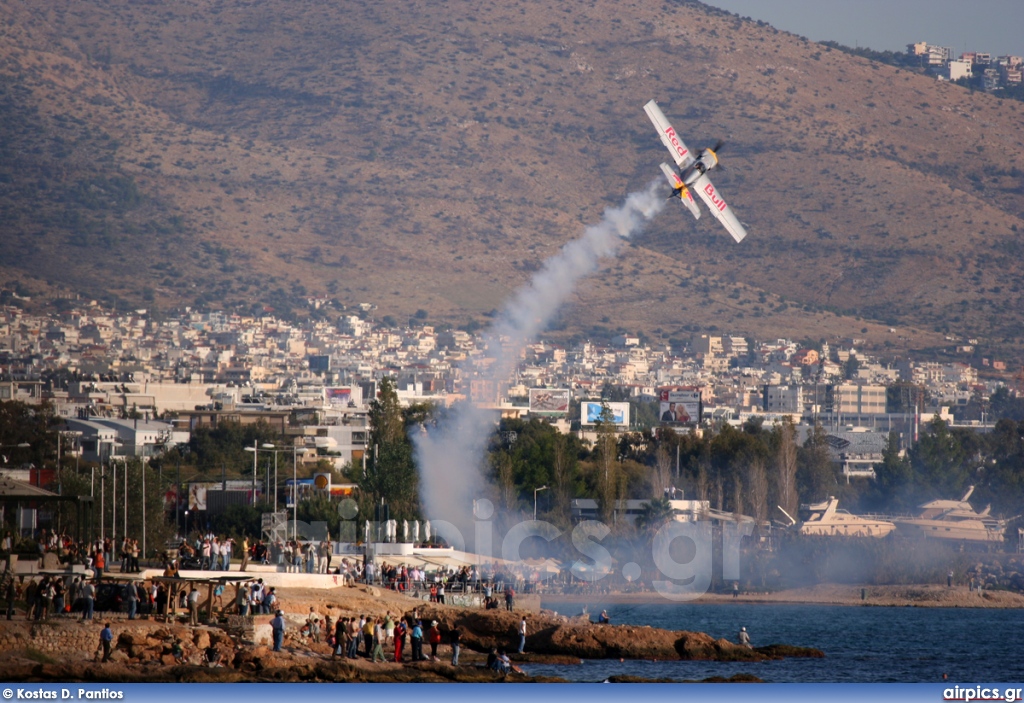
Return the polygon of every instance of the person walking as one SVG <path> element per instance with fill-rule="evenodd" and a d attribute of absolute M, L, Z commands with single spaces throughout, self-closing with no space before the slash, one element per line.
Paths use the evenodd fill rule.
<path fill-rule="evenodd" d="M 521 620 L 518 627 L 519 642 L 518 645 L 517 653 L 522 654 L 524 651 L 526 642 L 527 624 L 526 616 L 524 615 Z"/>
<path fill-rule="evenodd" d="M 283 615 L 283 611 L 277 609 L 276 616 L 271 620 L 270 624 L 272 628 L 273 640 L 273 651 L 280 652 L 282 647 L 284 634 L 286 625 Z"/>

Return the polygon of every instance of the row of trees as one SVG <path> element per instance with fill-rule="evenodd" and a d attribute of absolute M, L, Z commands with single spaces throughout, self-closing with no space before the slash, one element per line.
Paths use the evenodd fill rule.
<path fill-rule="evenodd" d="M 976 485 L 974 496 L 980 507 L 989 502 L 997 513 L 1012 515 L 1024 512 L 1024 421 L 1000 420 L 990 434 L 952 427 L 938 419 L 922 429 L 918 442 L 901 452 L 899 436 L 891 434 L 882 461 L 876 467 L 877 481 L 862 479 L 847 483 L 830 453 L 825 429 L 815 426 L 800 443 L 796 427 L 787 423 L 766 428 L 756 421 L 737 428 L 725 424 L 700 434 L 677 435 L 673 432 L 614 434 L 610 426 L 598 426 L 598 440 L 592 448 L 582 445 L 575 436 L 562 435 L 544 421 L 536 420 L 503 420 L 498 437 L 515 432 L 515 443 L 493 441 L 491 448 L 492 473 L 506 510 L 532 508 L 533 489 L 546 485 L 552 488 L 551 500 L 544 505 L 549 518 L 567 523 L 570 497 L 596 497 L 607 517 L 614 499 L 659 499 L 669 485 L 683 489 L 687 498 L 709 501 L 712 508 L 751 515 L 760 520 L 785 518 L 776 506 L 795 516 L 799 503 L 821 501 L 833 494 L 850 510 L 904 512 L 929 499 L 959 497 L 969 485 Z"/>
<path fill-rule="evenodd" d="M 892 434 L 881 462 L 876 466 L 877 480 L 845 483 L 830 455 L 826 431 L 819 427 L 800 434 L 791 423 L 766 427 L 754 420 L 739 428 L 724 424 L 691 435 L 659 430 L 618 434 L 609 416 L 597 424 L 593 446 L 539 419 L 503 419 L 490 439 L 483 471 L 489 474 L 493 501 L 505 515 L 532 514 L 535 490 L 547 487 L 538 497 L 539 515 L 565 527 L 570 523 L 572 498 L 596 498 L 606 523 L 611 524 L 611 507 L 620 499 L 660 500 L 670 486 L 683 490 L 687 498 L 706 500 L 717 510 L 750 514 L 760 521 L 784 518 L 777 506 L 794 516 L 799 504 L 836 496 L 852 511 L 902 512 L 930 498 L 959 496 L 969 484 L 977 486 L 973 498 L 980 507 L 990 502 L 996 514 L 1024 514 L 1024 420 L 1003 419 L 988 433 L 950 427 L 938 419 L 922 429 L 920 436 L 907 452 L 900 451 L 900 438 Z M 345 477 L 359 484 L 359 520 L 375 518 L 375 507 L 386 502 L 392 519 L 426 518 L 419 503 L 417 470 L 410 429 L 444 420 L 445 410 L 423 405 L 402 408 L 390 378 L 381 380 L 379 396 L 371 403 L 369 453 L 365 466 L 351 467 Z M 174 527 L 163 527 L 162 493 L 177 477 L 213 480 L 251 476 L 253 455 L 244 449 L 280 438 L 267 424 L 244 426 L 225 422 L 216 428 L 195 430 L 189 444 L 148 462 L 130 460 L 119 465 L 118 491 L 122 510 L 125 470 L 131 499 L 141 501 L 142 473 L 146 475 L 147 532 L 159 540 Z M 49 407 L 10 402 L 0 404 L 0 443 L 21 461 L 53 464 L 59 421 Z M 86 465 L 64 456 L 58 481 L 64 493 L 109 495 L 112 468 Z M 209 526 L 218 531 L 258 534 L 261 506 L 238 506 Z M 328 523 L 334 535 L 340 526 L 336 505 L 322 497 L 299 505 L 299 520 Z M 141 510 L 128 512 L 129 534 L 141 533 Z M 64 525 L 72 522 L 66 506 L 59 515 Z M 1013 410 L 1013 399 L 993 398 Z M 112 499 L 103 506 L 110 514 Z M 108 513 L 105 524 L 116 518 Z"/>

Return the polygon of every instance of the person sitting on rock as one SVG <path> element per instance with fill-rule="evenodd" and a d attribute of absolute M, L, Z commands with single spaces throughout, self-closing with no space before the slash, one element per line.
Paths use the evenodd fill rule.
<path fill-rule="evenodd" d="M 602 610 L 602 611 L 598 619 L 598 624 L 610 624 L 610 619 L 608 615 L 606 610 Z"/>
<path fill-rule="evenodd" d="M 171 653 L 176 663 L 183 663 L 184 659 L 184 650 L 181 643 L 179 639 L 175 639 L 171 647 Z"/>
<path fill-rule="evenodd" d="M 749 633 L 747 632 L 745 627 L 741 627 L 738 637 L 739 644 L 747 648 L 751 648 Z"/>

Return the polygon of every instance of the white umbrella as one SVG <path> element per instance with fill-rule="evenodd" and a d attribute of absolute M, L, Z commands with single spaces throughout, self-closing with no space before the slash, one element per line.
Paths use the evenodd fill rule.
<path fill-rule="evenodd" d="M 366 519 L 364 529 L 364 540 L 367 544 L 371 542 L 371 530 L 370 521 Z"/>
<path fill-rule="evenodd" d="M 403 542 L 408 543 L 409 541 L 409 524 L 408 520 L 403 520 L 402 526 L 403 528 Z"/>
<path fill-rule="evenodd" d="M 417 520 L 413 520 L 413 536 L 412 540 L 414 544 L 419 542 L 420 526 L 420 522 Z"/>
<path fill-rule="evenodd" d="M 431 537 L 431 528 L 430 521 L 428 520 L 424 522 L 424 526 L 425 540 L 423 541 L 429 542 Z"/>

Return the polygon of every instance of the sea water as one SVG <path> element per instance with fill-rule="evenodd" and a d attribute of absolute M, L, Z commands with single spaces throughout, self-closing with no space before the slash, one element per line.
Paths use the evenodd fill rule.
<path fill-rule="evenodd" d="M 782 604 L 698 604 L 690 603 L 606 604 L 596 601 L 587 605 L 592 619 L 606 609 L 613 624 L 647 625 L 664 629 L 698 631 L 735 642 L 740 627 L 746 627 L 755 646 L 779 643 L 822 649 L 826 658 L 792 658 L 761 663 L 684 661 L 588 660 L 579 665 L 526 664 L 523 668 L 532 675 L 552 675 L 575 681 L 600 681 L 612 675 L 698 680 L 714 676 L 728 677 L 738 673 L 748 673 L 771 682 L 940 682 L 945 672 L 951 682 L 1024 682 L 1024 647 L 1020 646 L 1024 627 L 1024 610 L 958 608 L 872 607 Z M 579 615 L 582 603 L 545 599 L 541 606 L 564 615 Z"/>

